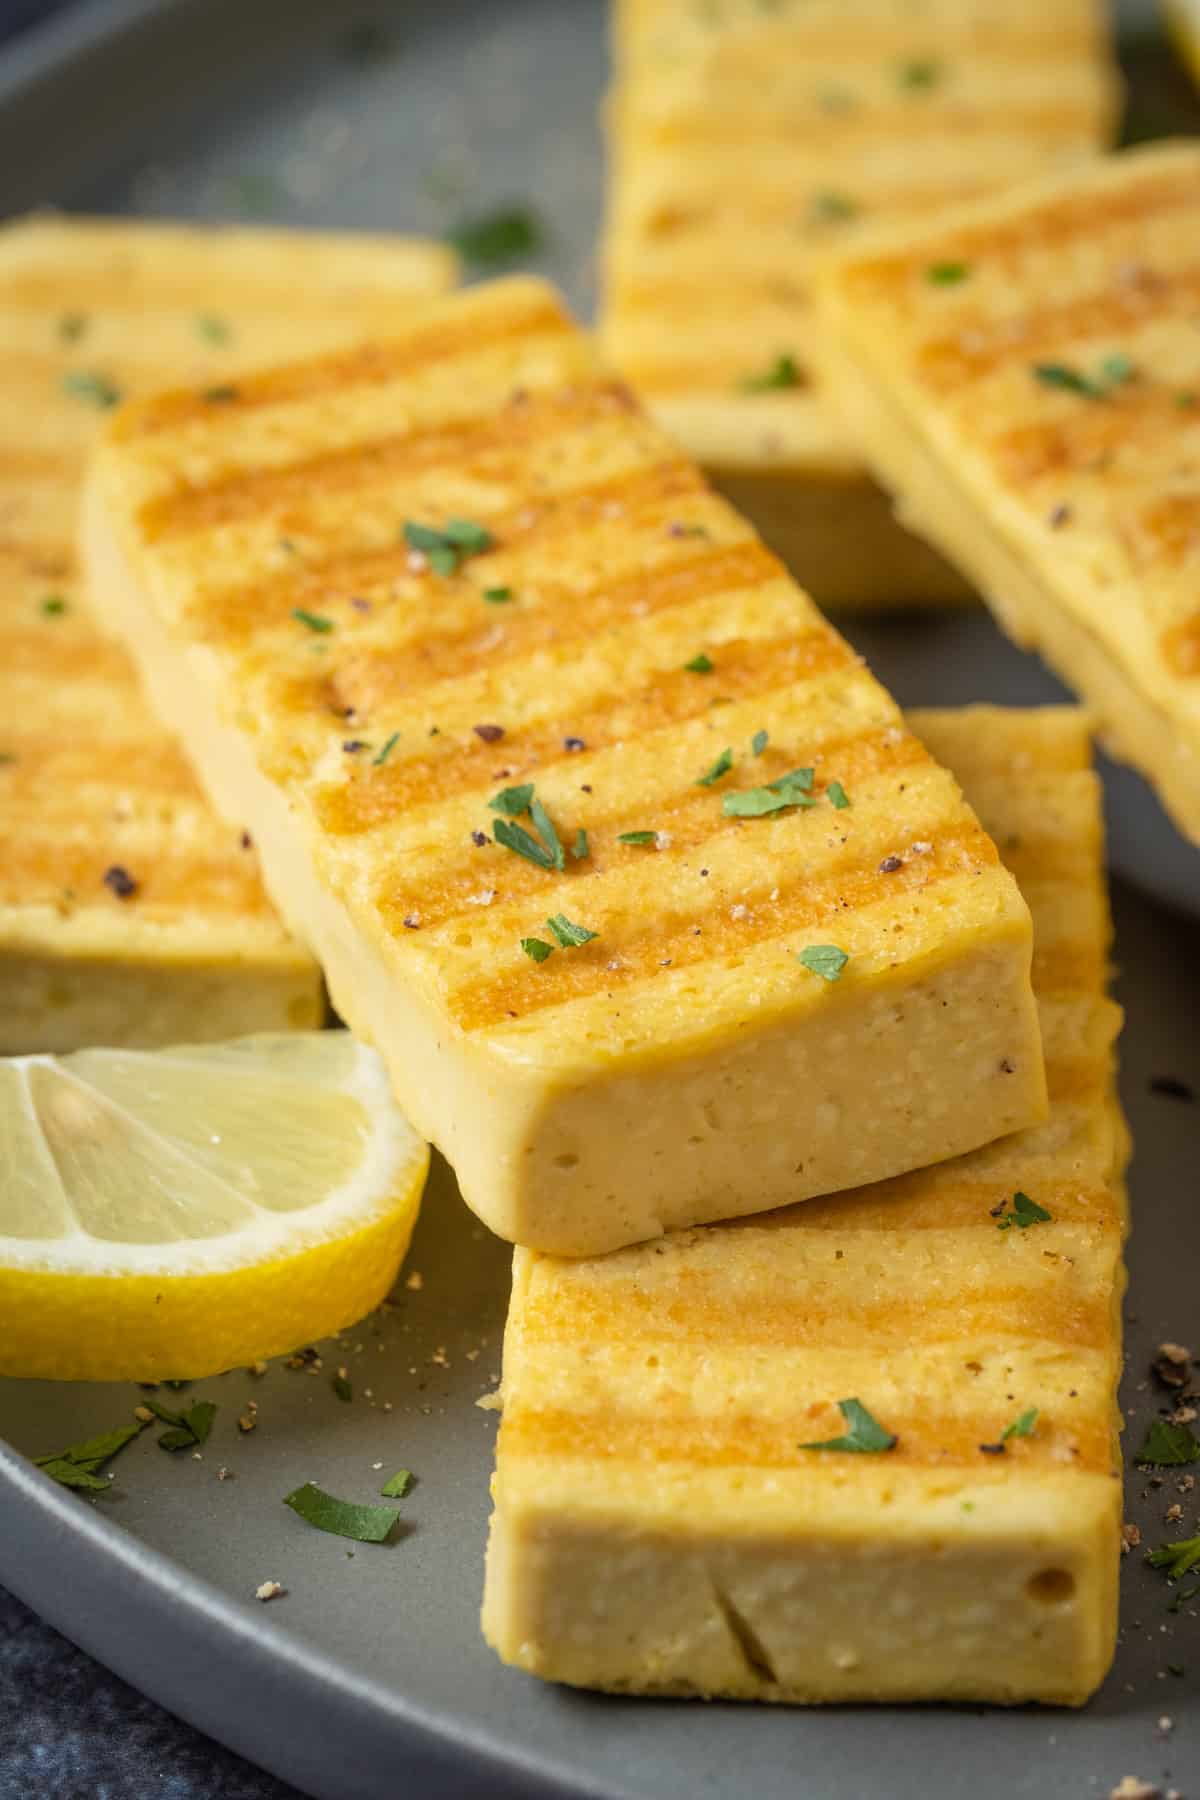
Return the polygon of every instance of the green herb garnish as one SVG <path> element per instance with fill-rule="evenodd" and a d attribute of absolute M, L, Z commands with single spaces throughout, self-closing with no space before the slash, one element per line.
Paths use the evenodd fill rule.
<path fill-rule="evenodd" d="M 780 354 L 764 371 L 744 378 L 739 385 L 743 392 L 752 393 L 799 387 L 802 381 L 801 374 L 794 358 L 789 354 Z"/>
<path fill-rule="evenodd" d="M 219 345 L 229 343 L 232 334 L 229 323 L 221 317 L 210 314 L 201 314 L 196 317 L 195 324 L 198 334 L 209 343 Z"/>
<path fill-rule="evenodd" d="M 449 234 L 449 241 L 466 262 L 478 268 L 494 268 L 538 253 L 544 245 L 546 233 L 538 215 L 528 206 L 512 205 L 463 222 Z"/>
<path fill-rule="evenodd" d="M 517 817 L 528 810 L 534 795 L 534 784 L 529 783 L 509 787 L 497 793 L 488 803 L 490 809 L 509 818 Z"/>
<path fill-rule="evenodd" d="M 491 587 L 483 590 L 483 600 L 490 604 L 502 604 L 510 602 L 513 598 L 513 590 L 509 587 Z"/>
<path fill-rule="evenodd" d="M 486 528 L 472 520 L 452 519 L 441 529 L 410 520 L 404 522 L 403 535 L 409 546 L 425 557 L 431 569 L 441 576 L 453 576 L 466 558 L 483 553 L 493 547 L 494 540 Z"/>
<path fill-rule="evenodd" d="M 1189 1539 L 1180 1540 L 1172 1544 L 1165 1544 L 1146 1554 L 1145 1561 L 1152 1567 L 1166 1570 L 1168 1580 L 1178 1579 L 1200 1566 L 1200 1536 Z"/>
<path fill-rule="evenodd" d="M 36 1466 L 62 1486 L 88 1492 L 108 1491 L 111 1485 L 109 1481 L 100 1477 L 99 1470 L 139 1435 L 144 1426 L 139 1422 L 132 1422 L 48 1456 L 36 1459 Z"/>
<path fill-rule="evenodd" d="M 792 771 L 766 786 L 743 790 L 723 796 L 722 810 L 727 817 L 760 817 L 794 807 L 804 808 L 816 806 L 817 802 L 811 791 L 814 771 L 810 768 Z"/>
<path fill-rule="evenodd" d="M 1000 1443 L 1007 1443 L 1009 1439 L 1028 1437 L 1033 1435 L 1039 1414 L 1038 1408 L 1030 1408 L 1021 1414 L 1001 1432 Z"/>
<path fill-rule="evenodd" d="M 62 616 L 67 610 L 67 603 L 64 597 L 57 595 L 50 595 L 42 600 L 40 610 L 44 616 Z"/>
<path fill-rule="evenodd" d="M 705 774 L 698 778 L 696 785 L 710 786 L 714 784 L 731 770 L 733 763 L 733 756 L 732 749 L 727 746 Z"/>
<path fill-rule="evenodd" d="M 148 1397 L 143 1404 L 162 1422 L 171 1427 L 157 1439 L 158 1447 L 168 1451 L 193 1449 L 207 1442 L 217 1408 L 215 1403 L 202 1400 L 194 1402 L 185 1412 L 174 1412 Z"/>
<path fill-rule="evenodd" d="M 756 732 L 751 740 L 751 752 L 756 757 L 761 756 L 768 744 L 769 739 L 768 733 L 764 728 Z"/>
<path fill-rule="evenodd" d="M 708 674 L 713 671 L 714 665 L 708 655 L 702 652 L 683 665 L 685 671 L 700 674 Z"/>
<path fill-rule="evenodd" d="M 523 937 L 520 941 L 521 949 L 536 963 L 544 962 L 553 952 L 554 945 L 535 937 Z"/>
<path fill-rule="evenodd" d="M 72 371 L 63 376 L 62 385 L 64 392 L 101 410 L 106 410 L 116 406 L 122 398 L 121 389 L 104 377 L 94 372 Z"/>
<path fill-rule="evenodd" d="M 1052 1221 L 1052 1214 L 1032 1200 L 1027 1194 L 1017 1190 L 1013 1196 L 1011 1211 L 1005 1212 L 997 1219 L 997 1228 L 1004 1231 L 1014 1227 L 1023 1230 L 1035 1224 Z"/>
<path fill-rule="evenodd" d="M 840 1451 L 874 1454 L 892 1450 L 897 1445 L 898 1438 L 886 1430 L 855 1397 L 838 1401 L 837 1405 L 849 1429 L 846 1434 L 827 1440 L 800 1444 L 801 1449 Z"/>
<path fill-rule="evenodd" d="M 797 954 L 797 959 L 805 968 L 830 984 L 838 980 L 849 960 L 849 955 L 835 945 L 812 945 Z"/>
<path fill-rule="evenodd" d="M 657 839 L 657 833 L 652 830 L 635 830 L 618 835 L 618 842 L 629 845 L 640 846 L 653 845 Z"/>
<path fill-rule="evenodd" d="M 961 262 L 940 262 L 929 265 L 926 270 L 926 279 L 930 284 L 940 286 L 950 286 L 959 284 L 967 278 L 970 272 L 969 264 Z"/>
<path fill-rule="evenodd" d="M 548 918 L 545 923 L 561 948 L 578 947 L 596 938 L 598 934 L 583 926 L 571 922 L 560 912 Z"/>
<path fill-rule="evenodd" d="M 1130 358 L 1119 351 L 1103 359 L 1097 375 L 1091 376 L 1069 364 L 1053 362 L 1033 364 L 1032 371 L 1034 378 L 1043 385 L 1075 393 L 1090 398 L 1104 398 L 1116 388 L 1132 379 L 1135 373 L 1135 368 Z"/>
<path fill-rule="evenodd" d="M 934 58 L 917 58 L 908 60 L 900 65 L 897 74 L 899 85 L 909 91 L 928 91 L 937 85 L 942 77 L 943 69 L 941 64 Z"/>
<path fill-rule="evenodd" d="M 1136 1463 L 1160 1467 L 1169 1466 L 1182 1466 L 1200 1460 L 1200 1444 L 1187 1426 L 1156 1418 L 1150 1424 L 1141 1449 L 1134 1458 Z"/>
<path fill-rule="evenodd" d="M 570 851 L 573 859 L 579 861 L 587 859 L 590 854 L 588 836 L 586 829 L 580 827 Z"/>
<path fill-rule="evenodd" d="M 546 870 L 561 867 L 552 852 L 539 842 L 521 826 L 502 819 L 496 821 L 493 830 L 494 841 Z"/>
<path fill-rule="evenodd" d="M 334 628 L 334 621 L 325 616 L 314 613 L 306 609 L 298 607 L 292 609 L 291 617 L 303 625 L 312 633 L 325 634 L 332 632 Z"/>
<path fill-rule="evenodd" d="M 850 807 L 851 803 L 841 783 L 833 780 L 826 788 L 826 793 L 833 807 L 838 810 L 844 810 Z"/>
<path fill-rule="evenodd" d="M 383 1497 L 398 1499 L 405 1498 L 411 1490 L 414 1478 L 411 1472 L 406 1469 L 400 1469 L 383 1486 L 380 1491 Z"/>
<path fill-rule="evenodd" d="M 395 731 L 389 736 L 376 755 L 372 759 L 373 766 L 380 766 L 386 762 L 399 739 L 400 735 L 399 731 Z"/>
<path fill-rule="evenodd" d="M 383 1543 L 400 1517 L 394 1509 L 345 1501 L 330 1495 L 309 1481 L 284 1498 L 283 1503 L 315 1529 L 363 1543 Z"/>
<path fill-rule="evenodd" d="M 837 222 L 849 220 L 857 215 L 859 210 L 858 203 L 850 197 L 840 192 L 826 190 L 813 195 L 810 207 L 810 218 L 817 222 Z"/>
<path fill-rule="evenodd" d="M 86 315 L 79 313 L 69 313 L 60 317 L 57 328 L 59 337 L 63 342 L 70 343 L 77 342 L 83 335 L 87 328 L 88 322 Z"/>
<path fill-rule="evenodd" d="M 331 1378 L 331 1386 L 334 1393 L 339 1400 L 345 1403 L 353 1402 L 353 1387 L 348 1378 L 339 1373 L 335 1373 Z"/>

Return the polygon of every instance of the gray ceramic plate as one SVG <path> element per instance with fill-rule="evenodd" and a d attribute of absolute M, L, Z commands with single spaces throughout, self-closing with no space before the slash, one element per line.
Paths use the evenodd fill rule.
<path fill-rule="evenodd" d="M 1200 1783 L 1200 1624 L 1193 1607 L 1172 1616 L 1161 1578 L 1130 1558 L 1119 1665 L 1084 1715 L 920 1710 L 793 1712 L 609 1700 L 545 1688 L 498 1666 L 477 1633 L 494 1419 L 473 1403 L 494 1385 L 507 1291 L 507 1253 L 467 1216 L 444 1169 L 429 1196 L 412 1259 L 425 1284 L 326 1353 L 321 1378 L 274 1367 L 261 1381 L 237 1373 L 196 1387 L 221 1407 L 202 1461 L 165 1456 L 147 1435 L 118 1462 L 113 1495 L 92 1506 L 57 1489 L 23 1461 L 117 1422 L 138 1398 L 132 1388 L 0 1384 L 0 1579 L 72 1637 L 174 1710 L 312 1794 L 335 1800 L 593 1795 L 680 1800 L 748 1793 L 756 1800 L 934 1800 L 1103 1795 L 1129 1772 L 1196 1794 Z M 442 231 L 461 214 L 504 198 L 534 198 L 554 228 L 547 264 L 586 306 L 600 183 L 593 120 L 603 64 L 599 0 L 424 0 L 383 13 L 393 36 L 345 32 L 357 15 L 314 0 L 121 0 L 70 16 L 0 67 L 0 209 L 40 202 L 238 216 L 255 207 L 294 220 Z M 1128 1407 L 1135 1434 L 1158 1399 L 1145 1385 L 1153 1345 L 1194 1333 L 1200 1218 L 1194 1203 L 1197 1108 L 1150 1088 L 1163 1075 L 1200 1089 L 1200 946 L 1194 926 L 1120 889 L 1118 947 L 1126 1006 L 1125 1093 L 1138 1141 Z M 858 638 L 906 701 L 1038 700 L 1054 690 L 979 617 L 868 625 Z M 305 1478 L 364 1500 L 401 1464 L 417 1471 L 404 1537 L 386 1548 L 354 1547 L 306 1529 L 280 1503 Z M 1118 861 L 1168 895 L 1194 902 L 1200 886 L 1141 788 L 1112 790 Z M 1144 1492 L 1134 1480 L 1128 1510 L 1156 1543 L 1174 1487 Z M 326 1377 L 344 1362 L 356 1399 L 339 1403 Z M 262 1580 L 282 1580 L 288 1595 L 264 1608 L 251 1597 Z M 242 1438 L 235 1421 L 250 1396 L 259 1402 L 259 1430 Z"/>

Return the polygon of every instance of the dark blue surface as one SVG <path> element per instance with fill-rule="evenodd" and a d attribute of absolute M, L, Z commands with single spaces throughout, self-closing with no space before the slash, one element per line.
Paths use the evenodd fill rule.
<path fill-rule="evenodd" d="M 139 1800 L 152 1795 L 160 1800 L 291 1800 L 295 1792 L 187 1727 L 108 1672 L 0 1588 L 0 1800 Z M 6 39 L 62 8 L 67 0 L 0 0 L 0 38 Z"/>

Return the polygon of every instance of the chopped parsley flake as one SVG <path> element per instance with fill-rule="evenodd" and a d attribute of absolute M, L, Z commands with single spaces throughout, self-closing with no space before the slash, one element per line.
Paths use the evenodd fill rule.
<path fill-rule="evenodd" d="M 970 272 L 970 266 L 962 262 L 940 262 L 929 265 L 926 270 L 926 279 L 930 284 L 938 286 L 951 286 L 956 285 L 967 279 Z"/>
<path fill-rule="evenodd" d="M 547 926 L 561 948 L 579 947 L 595 939 L 598 934 L 594 931 L 570 921 L 560 912 L 546 919 Z"/>
<path fill-rule="evenodd" d="M 1015 1227 L 1024 1230 L 1035 1224 L 1052 1221 L 1052 1214 L 1032 1200 L 1027 1194 L 1018 1191 L 1013 1195 L 1012 1210 L 1004 1213 L 997 1219 L 997 1228 L 1005 1231 Z"/>
<path fill-rule="evenodd" d="M 137 1422 L 120 1426 L 110 1431 L 37 1460 L 35 1464 L 61 1486 L 89 1492 L 109 1491 L 111 1483 L 100 1476 L 99 1470 L 140 1434 L 144 1424 Z"/>
<path fill-rule="evenodd" d="M 41 603 L 40 609 L 43 615 L 48 617 L 61 616 L 67 611 L 67 602 L 61 595 L 51 595 L 44 598 Z"/>
<path fill-rule="evenodd" d="M 495 268 L 538 253 L 544 245 L 546 234 L 541 220 L 531 206 L 511 205 L 463 222 L 449 234 L 449 242 L 465 261 L 477 268 Z"/>
<path fill-rule="evenodd" d="M 1001 1443 L 1007 1443 L 1009 1439 L 1033 1436 L 1039 1414 L 1038 1408 L 1030 1408 L 1021 1414 L 1006 1427 L 1001 1434 Z"/>
<path fill-rule="evenodd" d="M 1141 1448 L 1134 1459 L 1137 1463 L 1159 1467 L 1187 1465 L 1200 1459 L 1200 1444 L 1187 1426 L 1157 1418 L 1151 1421 Z"/>
<path fill-rule="evenodd" d="M 387 739 L 372 760 L 373 767 L 385 764 L 400 737 L 399 731 L 394 731 Z"/>
<path fill-rule="evenodd" d="M 833 807 L 838 810 L 844 810 L 850 807 L 851 803 L 841 783 L 834 781 L 827 785 L 826 793 Z"/>
<path fill-rule="evenodd" d="M 751 740 L 751 752 L 756 757 L 761 756 L 767 747 L 769 739 L 768 733 L 764 728 L 756 732 Z"/>
<path fill-rule="evenodd" d="M 727 747 L 720 755 L 705 774 L 698 779 L 697 785 L 711 786 L 729 772 L 733 765 L 733 757 L 732 748 Z"/>
<path fill-rule="evenodd" d="M 513 598 L 513 590 L 509 587 L 492 587 L 484 589 L 482 597 L 489 604 L 504 604 L 510 602 Z"/>
<path fill-rule="evenodd" d="M 797 959 L 805 968 L 830 984 L 838 980 L 849 960 L 849 954 L 835 945 L 810 945 L 797 954 Z"/>
<path fill-rule="evenodd" d="M 898 1438 L 884 1428 L 855 1397 L 838 1401 L 837 1405 L 849 1429 L 846 1434 L 827 1440 L 800 1444 L 801 1449 L 840 1451 L 873 1454 L 890 1451 L 896 1446 Z"/>
<path fill-rule="evenodd" d="M 687 672 L 702 674 L 708 674 L 713 672 L 714 664 L 707 654 L 700 652 L 683 666 Z"/>
<path fill-rule="evenodd" d="M 330 1495 L 309 1481 L 284 1498 L 283 1503 L 313 1528 L 362 1543 L 382 1543 L 388 1536 L 400 1515 L 392 1508 L 352 1503 Z"/>
<path fill-rule="evenodd" d="M 332 632 L 334 628 L 334 622 L 328 617 L 314 613 L 306 609 L 297 607 L 292 610 L 291 617 L 314 633 L 325 634 Z"/>
<path fill-rule="evenodd" d="M 561 866 L 557 863 L 553 852 L 540 843 L 522 826 L 501 819 L 496 821 L 493 830 L 494 840 L 500 845 L 523 857 L 539 867 L 548 870 Z"/>
<path fill-rule="evenodd" d="M 742 391 L 752 393 L 794 388 L 801 385 L 801 375 L 794 357 L 787 353 L 778 355 L 762 372 L 744 378 L 740 384 Z"/>
<path fill-rule="evenodd" d="M 536 963 L 544 962 L 553 952 L 554 945 L 535 937 L 523 937 L 520 941 L 522 951 Z"/>
<path fill-rule="evenodd" d="M 195 323 L 198 334 L 208 342 L 216 345 L 227 344 L 231 338 L 231 329 L 227 321 L 217 315 L 203 314 L 197 316 Z"/>
<path fill-rule="evenodd" d="M 629 845 L 640 846 L 654 845 L 658 834 L 652 830 L 635 830 L 618 835 L 618 842 Z"/>
<path fill-rule="evenodd" d="M 1034 378 L 1044 386 L 1061 389 L 1091 398 L 1104 398 L 1116 388 L 1132 379 L 1136 369 L 1128 356 L 1119 352 L 1102 359 L 1097 376 L 1091 376 L 1069 364 L 1054 362 L 1033 364 L 1032 371 Z"/>
<path fill-rule="evenodd" d="M 493 831 L 495 841 L 542 868 L 562 871 L 565 866 L 565 854 L 555 828 L 542 802 L 536 797 L 533 784 L 522 784 L 502 791 L 488 803 L 492 810 L 505 815 L 496 821 Z M 541 841 L 522 826 L 511 822 L 527 811 Z M 579 836 L 576 837 L 576 852 L 578 856 Z"/>
<path fill-rule="evenodd" d="M 577 832 L 571 851 L 573 859 L 579 861 L 587 859 L 589 855 L 589 845 L 587 831 L 581 827 Z"/>
<path fill-rule="evenodd" d="M 353 1399 L 353 1388 L 349 1379 L 340 1373 L 335 1373 L 331 1378 L 331 1386 L 334 1393 L 339 1400 L 345 1403 L 350 1403 Z"/>
<path fill-rule="evenodd" d="M 488 803 L 491 810 L 510 818 L 517 817 L 528 810 L 534 795 L 534 784 L 528 783 L 514 786 L 501 790 Z"/>
<path fill-rule="evenodd" d="M 455 574 L 465 559 L 485 552 L 493 547 L 494 541 L 489 531 L 475 521 L 455 518 L 450 520 L 440 529 L 412 520 L 405 521 L 402 534 L 410 547 L 425 557 L 430 568 L 439 575 L 448 576 Z"/>
<path fill-rule="evenodd" d="M 810 218 L 816 222 L 838 222 L 852 219 L 858 214 L 859 208 L 858 203 L 848 195 L 835 191 L 825 190 L 814 195 L 810 207 Z"/>
<path fill-rule="evenodd" d="M 942 65 L 935 59 L 926 57 L 908 60 L 900 65 L 897 76 L 899 84 L 903 89 L 910 91 L 927 91 L 935 87 L 941 79 L 943 72 Z"/>
<path fill-rule="evenodd" d="M 1200 1567 L 1200 1536 L 1165 1544 L 1146 1554 L 1145 1560 L 1151 1567 L 1165 1569 L 1168 1581 L 1178 1579 Z"/>
<path fill-rule="evenodd" d="M 176 1412 L 163 1406 L 152 1398 L 147 1398 L 143 1404 L 163 1423 L 171 1427 L 157 1439 L 158 1447 L 168 1451 L 174 1451 L 197 1448 L 207 1441 L 217 1409 L 216 1404 L 202 1400 L 194 1402 L 186 1412 Z"/>
<path fill-rule="evenodd" d="M 760 817 L 794 807 L 814 807 L 818 803 L 811 792 L 814 772 L 811 768 L 792 771 L 764 787 L 751 788 L 726 795 L 723 800 L 723 812 L 727 817 Z"/>
<path fill-rule="evenodd" d="M 406 1469 L 400 1469 L 384 1484 L 380 1491 L 383 1497 L 397 1499 L 404 1499 L 411 1490 L 414 1480 L 412 1473 Z"/>
<path fill-rule="evenodd" d="M 111 409 L 119 403 L 122 397 L 121 390 L 113 383 L 97 373 L 84 371 L 72 371 L 64 376 L 62 384 L 64 392 L 101 410 Z"/>

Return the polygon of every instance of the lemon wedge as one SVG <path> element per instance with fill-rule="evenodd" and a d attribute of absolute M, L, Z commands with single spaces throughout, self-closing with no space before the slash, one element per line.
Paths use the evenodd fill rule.
<path fill-rule="evenodd" d="M 151 1051 L 87 1049 L 64 1056 L 34 1055 L 0 1060 L 0 1375 L 62 1379 L 153 1380 L 202 1376 L 278 1354 L 350 1324 L 378 1304 L 394 1281 L 412 1233 L 428 1168 L 428 1150 L 395 1106 L 381 1059 L 344 1031 L 262 1035 L 228 1043 Z"/>

